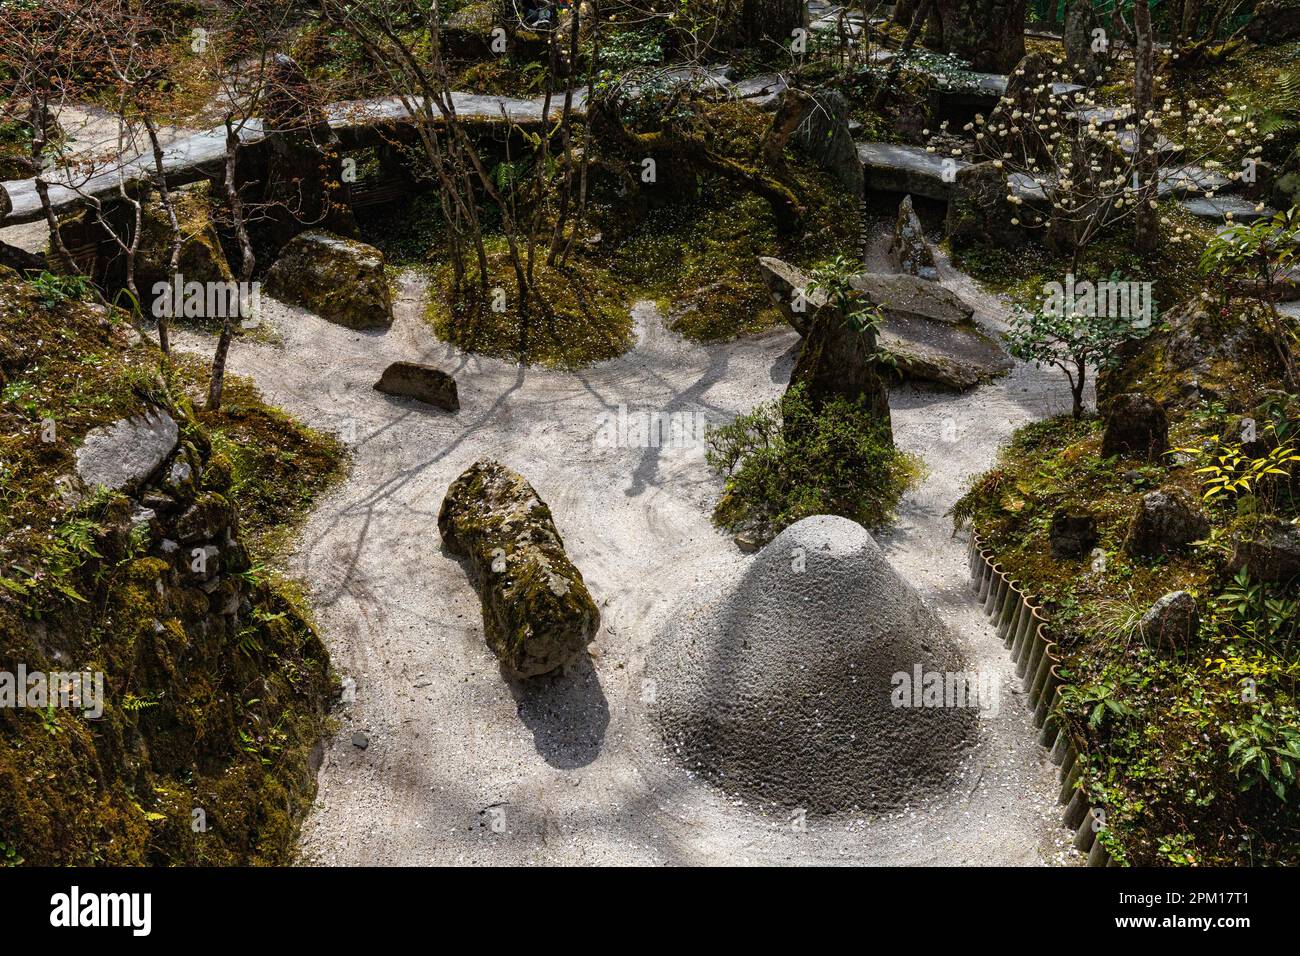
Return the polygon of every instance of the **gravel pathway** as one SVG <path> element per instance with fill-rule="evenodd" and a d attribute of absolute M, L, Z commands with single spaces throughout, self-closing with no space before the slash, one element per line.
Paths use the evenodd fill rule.
<path fill-rule="evenodd" d="M 575 374 L 529 369 L 467 355 L 435 339 L 420 318 L 420 280 L 406 277 L 392 330 L 379 334 L 354 332 L 264 298 L 264 308 L 282 336 L 276 344 L 235 344 L 229 367 L 256 380 L 267 398 L 312 425 L 341 433 L 353 443 L 355 465 L 349 480 L 319 505 L 301 537 L 294 568 L 309 582 L 334 665 L 346 680 L 340 732 L 326 747 L 317 805 L 304 827 L 302 859 L 312 864 L 745 864 L 749 863 L 1034 864 L 1072 862 L 1058 817 L 1054 771 L 1039 748 L 1006 653 L 968 594 L 964 539 L 951 537 L 946 511 L 961 492 L 963 479 L 990 466 L 999 445 L 1022 423 L 1069 407 L 1057 376 L 1022 366 L 1000 381 L 959 396 L 904 387 L 892 394 L 896 440 L 925 459 L 929 475 L 906 499 L 895 527 L 878 538 L 895 565 L 949 623 L 971 664 L 1007 678 L 1000 712 L 983 720 L 955 788 L 885 818 L 790 819 L 763 815 L 692 778 L 667 758 L 646 712 L 645 659 L 654 634 L 696 581 L 748 560 L 708 519 L 721 484 L 705 467 L 702 448 L 602 448 L 593 440 L 606 414 L 696 413 L 717 424 L 781 394 L 799 342 L 786 330 L 715 347 L 691 344 L 665 329 L 653 304 L 637 305 L 638 344 L 628 355 Z M 569 552 L 601 606 L 605 621 L 590 658 L 566 675 L 513 686 L 504 681 L 481 636 L 478 600 L 460 564 L 441 549 L 435 518 L 448 483 L 481 456 L 494 456 L 523 473 L 550 505 Z M 462 409 L 454 416 L 371 390 L 384 366 L 397 358 L 431 362 L 457 375 Z M 210 341 L 184 334 L 181 346 L 210 353 Z"/>

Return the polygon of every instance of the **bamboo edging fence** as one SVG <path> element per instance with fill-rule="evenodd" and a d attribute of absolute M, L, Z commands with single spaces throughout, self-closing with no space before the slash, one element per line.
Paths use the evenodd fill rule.
<path fill-rule="evenodd" d="M 1061 687 L 1060 660 L 1056 644 L 1049 632 L 1049 623 L 1036 603 L 1005 573 L 990 551 L 982 547 L 979 535 L 972 529 L 970 535 L 969 560 L 972 588 L 1011 655 L 1028 696 L 1040 744 L 1049 750 L 1049 758 L 1059 769 L 1060 791 L 1058 801 L 1064 807 L 1062 823 L 1076 833 L 1072 845 L 1087 856 L 1088 866 L 1117 865 L 1096 835 L 1104 826 L 1104 812 L 1092 806 L 1080 780 L 1082 772 L 1081 745 L 1058 720 Z"/>

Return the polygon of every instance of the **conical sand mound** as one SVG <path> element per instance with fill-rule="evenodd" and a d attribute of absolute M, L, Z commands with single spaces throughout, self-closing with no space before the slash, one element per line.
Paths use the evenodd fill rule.
<path fill-rule="evenodd" d="M 750 563 L 740 578 L 703 588 L 674 613 L 651 654 L 650 673 L 655 691 L 654 710 L 670 749 L 685 767 L 749 801 L 821 814 L 898 808 L 946 788 L 976 727 L 974 706 L 896 706 L 894 674 L 924 672 L 965 673 L 965 667 L 944 625 L 891 566 L 880 547 L 860 525 L 843 518 L 817 515 L 787 528 Z"/>

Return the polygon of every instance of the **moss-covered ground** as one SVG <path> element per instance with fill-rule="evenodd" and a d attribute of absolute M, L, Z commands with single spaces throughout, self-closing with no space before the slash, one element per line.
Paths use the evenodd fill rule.
<path fill-rule="evenodd" d="M 1075 422 L 1067 416 L 1029 425 L 1002 450 L 997 467 L 978 478 L 955 512 L 971 523 L 1008 573 L 1043 602 L 1064 659 L 1064 719 L 1086 753 L 1086 783 L 1093 803 L 1106 811 L 1105 843 L 1115 858 L 1128 864 L 1223 865 L 1296 862 L 1300 848 L 1294 754 L 1286 756 L 1300 722 L 1295 681 L 1300 672 L 1299 607 L 1296 585 L 1267 584 L 1236 575 L 1231 565 L 1235 541 L 1296 517 L 1296 476 L 1268 476 L 1250 495 L 1203 502 L 1212 530 L 1185 553 L 1147 560 L 1130 556 L 1122 546 L 1144 493 L 1180 488 L 1199 501 L 1208 489 L 1205 459 L 1176 451 L 1155 461 L 1100 456 L 1104 422 L 1096 416 Z M 1240 374 L 1224 399 L 1180 400 L 1177 376 L 1154 359 L 1163 347 L 1158 338 L 1143 353 L 1149 369 L 1139 382 L 1145 390 L 1163 396 L 1170 411 L 1170 444 L 1174 449 L 1234 447 L 1234 431 L 1270 385 Z M 1160 596 L 1180 589 L 1192 593 L 1202 614 L 1199 634 L 1176 648 L 1137 627 L 1141 616 Z M 1096 518 L 1100 549 L 1078 560 L 1052 558 L 1048 531 L 1057 509 Z M 1280 413 L 1280 435 L 1295 427 L 1295 421 Z"/>
<path fill-rule="evenodd" d="M 272 864 L 292 861 L 298 826 L 315 792 L 310 756 L 326 730 L 326 708 L 333 691 L 327 656 L 295 587 L 271 569 L 293 525 L 343 468 L 343 451 L 334 439 L 309 431 L 264 405 L 249 384 L 231 379 L 221 413 L 193 413 L 191 399 L 203 393 L 205 367 L 182 360 L 171 375 L 159 375 L 159 353 L 147 345 L 129 347 L 120 315 L 43 295 L 9 271 L 0 272 L 0 669 L 103 671 L 106 702 L 103 716 L 95 721 L 68 710 L 0 709 L 0 860 L 12 864 Z M 163 405 L 180 419 L 185 440 L 209 450 L 201 491 L 213 501 L 229 501 L 239 512 L 250 567 L 239 574 L 249 603 L 232 637 L 198 627 L 185 590 L 159 588 L 167 568 L 129 530 L 128 499 L 104 492 L 76 505 L 65 504 L 59 479 L 72 473 L 75 448 L 87 430 L 139 411 L 144 400 Z"/>

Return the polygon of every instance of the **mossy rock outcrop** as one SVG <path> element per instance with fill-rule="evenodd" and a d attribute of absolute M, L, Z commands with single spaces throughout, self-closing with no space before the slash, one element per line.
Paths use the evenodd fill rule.
<path fill-rule="evenodd" d="M 549 508 L 524 477 L 495 461 L 484 459 L 475 463 L 451 484 L 439 510 L 439 530 L 449 551 L 468 558 L 473 579 L 481 599 L 485 638 L 511 678 L 525 678 L 553 672 L 583 652 L 599 628 L 600 615 L 582 577 L 568 557 Z"/>
<path fill-rule="evenodd" d="M 0 373 L 15 389 L 0 398 L 0 454 L 9 470 L 0 515 L 0 673 L 97 674 L 97 706 L 0 707 L 0 860 L 48 866 L 286 864 L 296 854 L 297 828 L 314 797 L 313 752 L 327 729 L 325 710 L 333 689 L 326 652 L 293 592 L 255 563 L 247 531 L 277 517 L 254 493 L 273 464 L 252 466 L 243 416 L 270 417 L 248 385 L 232 377 L 227 384 L 241 411 L 195 413 L 181 394 L 206 380 L 205 364 L 174 356 L 177 389 L 165 392 L 157 381 L 158 353 L 149 343 L 129 344 L 122 321 L 72 299 L 49 304 L 14 272 L 0 267 Z M 286 442 L 306 436 L 290 419 L 275 420 Z M 52 441 L 32 441 L 44 418 L 56 413 Z M 292 491 L 301 497 L 308 479 Z"/>
<path fill-rule="evenodd" d="M 233 275 L 222 247 L 213 215 L 208 184 L 199 183 L 171 191 L 171 198 L 182 240 L 179 259 L 179 275 L 187 282 L 231 282 Z M 170 264 L 172 235 L 169 217 L 160 197 L 155 195 L 142 209 L 141 243 L 137 253 L 136 272 L 138 286 L 144 295 L 150 295 L 154 283 L 171 281 Z"/>
<path fill-rule="evenodd" d="M 265 285 L 268 294 L 285 302 L 303 307 L 330 321 L 356 330 L 387 329 L 393 321 L 391 296 L 384 268 L 384 256 L 378 249 L 361 242 L 316 230 L 303 233 L 286 245 L 279 258 L 268 272 Z"/>

